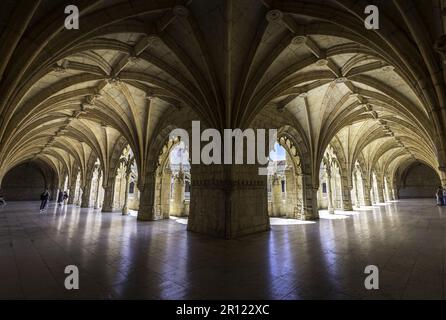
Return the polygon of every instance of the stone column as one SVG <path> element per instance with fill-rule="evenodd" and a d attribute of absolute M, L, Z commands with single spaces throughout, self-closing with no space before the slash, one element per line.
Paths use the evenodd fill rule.
<path fill-rule="evenodd" d="M 94 209 L 99 209 L 100 205 L 99 203 L 100 195 L 100 183 L 102 170 L 98 170 L 97 183 L 96 193 Z"/>
<path fill-rule="evenodd" d="M 121 200 L 122 182 L 122 178 L 120 173 L 118 173 L 115 179 L 114 188 L 115 194 L 114 192 L 112 206 L 114 208 L 119 208 L 121 205 Z"/>
<path fill-rule="evenodd" d="M 291 168 L 287 168 L 285 171 L 286 187 L 286 204 L 284 212 L 287 218 L 297 218 L 296 214 L 297 214 L 298 210 L 297 205 L 297 186 L 296 179 Z"/>
<path fill-rule="evenodd" d="M 342 188 L 342 210 L 345 211 L 351 211 L 353 210 L 351 196 L 351 191 L 353 188 L 353 186 L 349 186 L 345 183 L 343 183 Z"/>
<path fill-rule="evenodd" d="M 354 183 L 355 200 L 355 206 L 359 208 L 361 205 L 359 197 L 358 188 L 358 182 L 356 176 L 356 174 L 353 175 Z"/>
<path fill-rule="evenodd" d="M 86 208 L 90 207 L 91 185 L 91 181 L 87 182 L 87 185 L 82 188 L 82 193 L 81 208 Z"/>
<path fill-rule="evenodd" d="M 75 198 L 75 188 L 76 184 L 75 182 L 73 186 L 73 184 L 70 185 L 69 190 L 69 195 L 67 204 L 74 204 Z"/>
<path fill-rule="evenodd" d="M 53 201 L 57 201 L 58 192 L 59 190 L 57 186 L 55 185 L 56 186 L 52 187 L 50 191 L 51 195 L 50 200 Z"/>
<path fill-rule="evenodd" d="M 145 178 L 145 182 L 143 185 L 142 183 L 137 187 L 140 191 L 140 201 L 138 214 L 137 219 L 141 221 L 147 221 L 158 220 L 162 218 L 162 215 L 157 215 L 154 209 L 155 184 L 156 180 L 156 173 L 151 171 Z"/>
<path fill-rule="evenodd" d="M 390 183 L 389 184 L 388 179 L 385 180 L 386 184 L 386 193 L 388 200 L 392 201 L 393 200 L 394 200 L 392 191 Z"/>
<path fill-rule="evenodd" d="M 168 219 L 170 214 L 170 204 L 171 182 L 171 172 L 170 168 L 166 167 L 163 172 L 161 182 L 160 200 L 161 204 L 161 213 L 164 219 Z"/>
<path fill-rule="evenodd" d="M 368 185 L 364 183 L 363 182 L 364 196 L 364 205 L 367 206 L 372 206 L 371 197 L 371 187 Z"/>
<path fill-rule="evenodd" d="M 304 175 L 303 178 L 303 206 L 300 218 L 300 220 L 315 220 L 319 218 L 318 209 L 317 196 L 319 187 L 314 187 L 311 183 L 311 177 Z"/>
<path fill-rule="evenodd" d="M 154 206 L 155 214 L 158 215 L 162 215 L 161 197 L 162 177 L 162 172 L 161 168 L 157 168 L 156 172 L 155 189 L 154 202 Z"/>
<path fill-rule="evenodd" d="M 387 184 L 387 197 L 390 201 L 394 200 L 393 195 L 390 188 L 389 184 Z"/>
<path fill-rule="evenodd" d="M 104 197 L 103 201 L 102 212 L 112 212 L 113 210 L 113 205 L 115 189 L 115 179 L 109 179 L 108 184 L 109 185 L 103 186 L 104 190 Z"/>
<path fill-rule="evenodd" d="M 130 172 L 126 172 L 125 181 L 125 188 L 124 193 L 125 191 L 124 198 L 124 205 L 122 211 L 122 215 L 127 215 L 129 214 L 128 203 L 129 186 L 130 182 L 131 170 Z"/>
<path fill-rule="evenodd" d="M 188 230 L 191 231 L 228 239 L 263 231 L 270 230 L 268 211 L 267 186 L 267 176 L 258 174 L 259 165 L 191 165 L 191 174 L 192 178 L 190 208 L 188 223 Z"/>
<path fill-rule="evenodd" d="M 327 166 L 326 168 L 326 173 L 327 191 L 327 195 L 328 209 L 328 213 L 333 214 L 334 214 L 333 202 L 332 195 L 332 186 L 331 175 L 331 171 Z"/>
<path fill-rule="evenodd" d="M 75 203 L 76 206 L 81 206 L 82 197 L 83 191 L 82 187 L 79 187 L 79 191 L 76 198 Z"/>
<path fill-rule="evenodd" d="M 379 203 L 383 203 L 385 202 L 383 190 L 383 185 L 382 181 L 381 181 L 377 179 L 377 185 L 378 201 Z"/>
<path fill-rule="evenodd" d="M 174 174 L 173 183 L 173 192 L 172 196 L 173 200 L 172 205 L 170 212 L 171 215 L 178 216 L 184 216 L 184 191 L 185 187 L 184 174 L 181 168 L 180 167 L 180 171 L 175 175 Z"/>
<path fill-rule="evenodd" d="M 399 193 L 397 188 L 393 188 L 392 191 L 394 200 L 398 200 L 399 198 Z"/>
<path fill-rule="evenodd" d="M 276 217 L 278 217 L 282 215 L 282 190 L 281 179 L 276 175 L 278 174 L 274 174 L 271 178 L 272 187 L 271 191 L 272 193 L 272 212 L 271 216 Z"/>

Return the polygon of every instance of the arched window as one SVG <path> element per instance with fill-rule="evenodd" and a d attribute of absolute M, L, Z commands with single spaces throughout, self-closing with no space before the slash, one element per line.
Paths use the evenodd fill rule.
<path fill-rule="evenodd" d="M 132 182 L 130 182 L 129 187 L 129 194 L 134 194 L 135 190 L 135 184 L 132 180 Z"/>

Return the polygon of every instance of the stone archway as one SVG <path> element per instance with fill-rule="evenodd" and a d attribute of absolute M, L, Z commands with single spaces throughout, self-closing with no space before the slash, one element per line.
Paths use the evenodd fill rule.
<path fill-rule="evenodd" d="M 298 219 L 302 218 L 303 205 L 302 172 L 300 158 L 297 149 L 289 138 L 285 136 L 281 136 L 276 145 L 276 149 L 274 154 L 276 158 L 272 159 L 268 166 L 268 212 L 270 216 L 277 217 L 282 217 Z"/>
<path fill-rule="evenodd" d="M 183 217 L 189 214 L 189 206 L 190 197 L 186 198 L 185 186 L 186 184 L 186 179 L 190 179 L 190 166 L 188 161 L 185 161 L 189 156 L 185 150 L 185 144 L 177 139 L 170 139 L 163 147 L 159 156 L 158 165 L 156 171 L 155 194 L 155 210 L 156 214 L 164 219 L 168 219 L 171 215 Z M 180 152 L 182 155 L 173 154 Z"/>
<path fill-rule="evenodd" d="M 351 210 L 351 201 L 349 191 L 346 185 L 346 179 L 344 171 L 341 167 L 340 163 L 332 147 L 328 146 L 324 154 L 320 167 L 320 185 L 319 194 L 320 198 L 318 202 L 320 208 L 326 208 L 329 213 L 334 213 L 334 209 L 343 210 Z"/>
<path fill-rule="evenodd" d="M 42 169 L 38 164 L 32 163 L 24 163 L 13 168 L 8 171 L 3 179 L 1 189 L 4 197 L 9 201 L 39 200 L 39 196 L 48 185 L 47 183 L 48 177 L 45 177 L 44 171 Z"/>

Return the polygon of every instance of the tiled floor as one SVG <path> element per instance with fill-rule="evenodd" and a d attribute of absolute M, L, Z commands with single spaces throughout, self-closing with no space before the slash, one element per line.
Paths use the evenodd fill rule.
<path fill-rule="evenodd" d="M 72 207 L 57 209 L 52 205 L 46 213 L 39 214 L 38 203 L 11 203 L 5 208 L 0 209 L 0 298 L 84 298 L 205 299 L 228 298 L 266 299 L 433 298 L 445 298 L 446 208 L 437 208 L 433 200 L 407 200 L 360 210 L 356 213 L 340 213 L 333 218 L 324 213 L 318 223 L 283 225 L 273 225 L 272 231 L 229 241 L 215 239 L 187 232 L 185 224 L 174 221 L 136 222 L 135 217 L 123 217 L 118 213 L 103 214 L 96 211 Z M 78 266 L 80 271 L 80 290 L 69 291 L 64 288 L 64 267 L 71 264 Z M 364 289 L 364 267 L 371 264 L 378 265 L 380 273 L 380 289 L 371 291 Z"/>

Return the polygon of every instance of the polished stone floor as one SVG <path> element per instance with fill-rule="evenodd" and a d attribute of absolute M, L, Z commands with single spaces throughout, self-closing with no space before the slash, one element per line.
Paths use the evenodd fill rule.
<path fill-rule="evenodd" d="M 149 299 L 307 299 L 411 299 L 416 298 L 445 299 L 446 208 L 437 208 L 433 200 L 404 200 L 359 210 L 352 213 L 338 212 L 335 216 L 321 212 L 322 218 L 316 223 L 288 224 L 275 221 L 271 231 L 229 241 L 216 239 L 187 232 L 185 224 L 175 220 L 151 222 L 137 222 L 133 216 L 124 217 L 117 213 L 103 213 L 69 206 L 59 210 L 51 205 L 46 213 L 39 214 L 39 203 L 11 203 L 0 209 L 0 298 Z M 64 287 L 64 268 L 68 265 L 77 265 L 80 272 L 80 289 L 68 291 Z M 364 268 L 368 265 L 377 265 L 380 272 L 379 290 L 366 290 L 364 286 Z"/>

